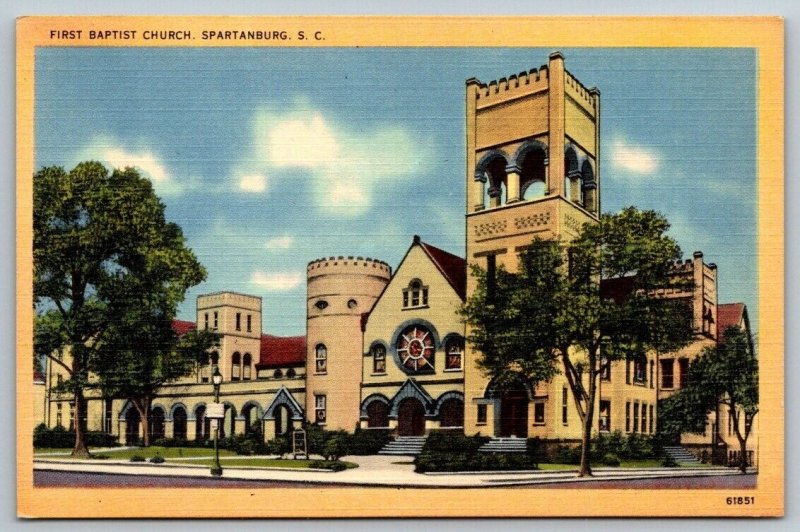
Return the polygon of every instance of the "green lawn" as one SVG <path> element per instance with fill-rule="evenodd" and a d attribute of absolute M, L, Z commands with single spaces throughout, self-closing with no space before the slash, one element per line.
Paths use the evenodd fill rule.
<path fill-rule="evenodd" d="M 134 448 L 114 450 L 106 450 L 101 453 L 96 451 L 93 454 L 106 456 L 110 459 L 128 460 L 134 455 L 138 455 L 148 459 L 155 456 L 160 456 L 166 459 L 173 458 L 213 457 L 214 453 L 213 449 L 205 448 L 183 447 L 166 447 L 153 446 L 144 448 Z M 67 454 L 72 450 L 66 449 L 37 449 L 34 453 L 38 456 L 55 452 L 66 452 Z M 236 456 L 232 451 L 220 449 L 220 456 Z"/>
<path fill-rule="evenodd" d="M 310 468 L 314 460 L 298 459 L 282 459 L 235 457 L 221 457 L 220 462 L 223 468 L 227 466 L 232 467 L 236 466 L 266 468 L 284 468 L 303 469 Z M 214 462 L 213 457 L 205 460 L 195 460 L 167 459 L 168 463 L 174 464 L 201 465 L 210 467 Z M 349 469 L 358 467 L 356 463 L 342 461 L 347 467 Z"/>

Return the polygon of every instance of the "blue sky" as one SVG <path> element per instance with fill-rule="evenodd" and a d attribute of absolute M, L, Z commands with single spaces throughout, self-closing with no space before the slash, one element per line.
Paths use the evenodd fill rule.
<path fill-rule="evenodd" d="M 97 159 L 114 166 L 137 166 L 152 182 L 167 207 L 167 218 L 181 225 L 191 247 L 208 270 L 207 280 L 189 292 L 178 317 L 193 320 L 197 294 L 230 289 L 263 297 L 264 331 L 283 336 L 305 333 L 305 266 L 310 260 L 331 254 L 377 257 L 396 267 L 416 233 L 435 245 L 464 256 L 464 80 L 472 76 L 487 81 L 545 64 L 552 49 L 466 48 L 409 49 L 151 48 L 38 48 L 36 60 L 36 166 L 59 165 L 70 168 L 83 159 Z M 757 323 L 756 272 L 756 162 L 755 51 L 748 49 L 563 49 L 566 68 L 586 86 L 597 86 L 602 92 L 601 173 L 603 212 L 614 212 L 629 204 L 664 212 L 686 257 L 698 249 L 719 266 L 719 302 L 746 302 L 754 327 Z"/>

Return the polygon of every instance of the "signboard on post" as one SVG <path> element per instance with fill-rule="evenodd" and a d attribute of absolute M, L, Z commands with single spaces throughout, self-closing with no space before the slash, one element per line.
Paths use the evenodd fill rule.
<path fill-rule="evenodd" d="M 205 417 L 212 419 L 220 419 L 224 418 L 225 412 L 225 405 L 220 403 L 213 403 L 206 405 L 206 410 Z"/>
<path fill-rule="evenodd" d="M 297 428 L 293 433 L 293 455 L 295 459 L 300 455 L 308 459 L 306 432 L 303 428 Z"/>

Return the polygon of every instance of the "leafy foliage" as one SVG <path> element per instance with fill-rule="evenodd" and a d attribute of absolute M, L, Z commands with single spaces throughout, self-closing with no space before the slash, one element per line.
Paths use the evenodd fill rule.
<path fill-rule="evenodd" d="M 469 326 L 468 340 L 481 354 L 478 364 L 499 390 L 521 379 L 532 384 L 549 380 L 561 370 L 567 379 L 583 426 L 581 475 L 590 474 L 589 457 L 597 378 L 606 364 L 654 350 L 664 352 L 680 348 L 692 341 L 691 308 L 679 300 L 659 299 L 654 295 L 658 289 L 686 287 L 686 282 L 674 272 L 675 262 L 682 257 L 677 243 L 666 234 L 669 224 L 663 216 L 653 211 L 640 211 L 631 207 L 617 214 L 602 216 L 597 224 L 585 224 L 576 239 L 569 243 L 537 239 L 521 254 L 518 272 L 511 273 L 499 268 L 494 279 L 489 279 L 486 272 L 477 266 L 471 267 L 478 286 L 462 309 L 462 315 Z M 614 294 L 604 293 L 601 281 L 618 288 Z"/>
<path fill-rule="evenodd" d="M 69 375 L 63 389 L 75 394 L 76 420 L 85 418 L 84 389 L 105 386 L 122 394 L 127 385 L 139 385 L 151 375 L 173 375 L 173 364 L 157 358 L 176 351 L 176 338 L 169 325 L 187 289 L 205 279 L 205 271 L 186 245 L 180 227 L 165 220 L 164 206 L 154 193 L 150 182 L 132 168 L 109 171 L 99 162 L 82 162 L 69 172 L 60 167 L 44 167 L 33 176 L 33 236 L 35 325 L 34 356 L 48 356 Z M 79 422 L 76 432 L 74 455 L 88 455 Z M 89 375 L 101 376 L 98 381 Z"/>
<path fill-rule="evenodd" d="M 659 404 L 659 431 L 667 435 L 683 432 L 704 433 L 707 416 L 721 405 L 733 419 L 733 428 L 740 445 L 741 454 L 746 457 L 746 443 L 752 429 L 754 419 L 758 412 L 759 397 L 758 384 L 758 361 L 747 332 L 738 327 L 730 327 L 724 331 L 722 339 L 718 345 L 706 348 L 689 366 L 687 386 Z M 744 472 L 747 464 L 743 462 L 740 466 Z"/>

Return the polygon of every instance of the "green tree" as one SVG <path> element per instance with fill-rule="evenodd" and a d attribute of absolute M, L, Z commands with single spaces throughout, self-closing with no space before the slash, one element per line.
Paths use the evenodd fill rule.
<path fill-rule="evenodd" d="M 33 233 L 35 329 L 34 353 L 48 357 L 70 375 L 62 389 L 74 394 L 75 414 L 75 437 L 74 456 L 87 456 L 84 421 L 86 414 L 85 390 L 100 386 L 95 370 L 102 367 L 102 356 L 114 343 L 116 334 L 126 327 L 142 327 L 145 332 L 125 336 L 131 342 L 144 340 L 149 322 L 140 320 L 137 326 L 130 318 L 158 307 L 165 322 L 172 317 L 186 290 L 204 279 L 206 272 L 186 245 L 180 227 L 165 220 L 164 206 L 154 193 L 151 183 L 131 167 L 109 172 L 100 162 L 82 162 L 69 172 L 60 167 L 44 167 L 33 176 Z M 132 342 L 127 349 L 137 349 Z"/>
<path fill-rule="evenodd" d="M 461 311 L 470 327 L 468 340 L 481 354 L 478 364 L 486 374 L 501 385 L 521 377 L 533 384 L 551 379 L 559 371 L 563 372 L 569 384 L 582 425 L 580 476 L 591 475 L 590 450 L 598 377 L 612 361 L 641 356 L 652 349 L 664 352 L 682 347 L 692 341 L 691 310 L 687 304 L 678 300 L 653 297 L 657 289 L 681 286 L 686 283 L 675 275 L 674 264 L 682 255 L 677 243 L 666 234 L 670 224 L 657 212 L 628 208 L 617 214 L 602 216 L 597 224 L 585 224 L 576 239 L 568 244 L 553 240 L 545 241 L 537 239 L 521 254 L 519 272 L 512 273 L 499 269 L 493 281 L 479 268 L 472 269 L 479 285 Z M 620 287 L 611 296 L 602 289 L 601 279 Z"/>
<path fill-rule="evenodd" d="M 721 341 L 715 346 L 708 347 L 690 364 L 687 385 L 660 404 L 659 411 L 664 410 L 664 421 L 659 430 L 669 435 L 689 432 L 700 434 L 704 432 L 708 415 L 712 412 L 717 412 L 720 407 L 727 408 L 741 452 L 740 470 L 746 474 L 747 460 L 747 442 L 752 430 L 754 419 L 758 412 L 758 361 L 747 332 L 735 326 L 725 330 Z M 714 425 L 715 441 L 719 441 L 718 421 Z"/>

